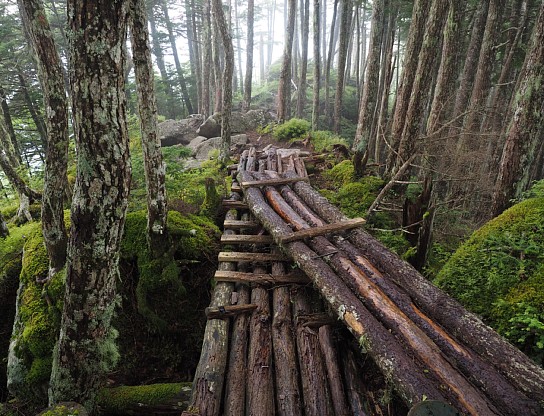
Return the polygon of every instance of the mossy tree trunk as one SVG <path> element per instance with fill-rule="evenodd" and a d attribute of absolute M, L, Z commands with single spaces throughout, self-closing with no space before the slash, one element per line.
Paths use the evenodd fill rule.
<path fill-rule="evenodd" d="M 541 5 L 538 19 L 533 30 L 533 35 L 518 88 L 515 94 L 513 118 L 509 127 L 506 142 L 504 146 L 497 179 L 493 196 L 492 213 L 497 216 L 506 208 L 513 197 L 519 196 L 521 192 L 527 189 L 530 183 L 531 166 L 538 151 L 544 123 L 544 110 L 542 106 L 544 99 L 544 89 L 542 85 L 544 77 L 544 2 Z"/>
<path fill-rule="evenodd" d="M 49 278 L 63 268 L 66 260 L 67 235 L 64 219 L 64 197 L 68 184 L 67 174 L 68 154 L 68 105 L 66 96 L 61 62 L 43 4 L 41 0 L 18 0 L 19 9 L 24 27 L 33 49 L 36 58 L 46 114 L 45 122 L 47 131 L 47 145 L 41 215 L 43 236 L 49 259 Z"/>
<path fill-rule="evenodd" d="M 161 150 L 161 144 L 157 129 L 157 106 L 154 85 L 154 78 L 150 47 L 148 43 L 149 37 L 144 0 L 132 0 L 131 9 L 131 41 L 138 96 L 138 105 L 140 118 L 141 136 L 144 161 L 147 196 L 147 236 L 149 249 L 155 258 L 162 256 L 168 248 L 167 217 L 167 203 L 165 183 L 165 167 Z"/>
<path fill-rule="evenodd" d="M 3 216 L 2 215 L 1 211 L 0 214 L 0 238 L 6 238 L 8 235 L 9 237 L 9 230 Z"/>
<path fill-rule="evenodd" d="M 221 0 L 212 0 L 212 11 L 214 20 L 220 36 L 225 55 L 225 59 L 222 77 L 222 84 L 223 88 L 221 110 L 222 115 L 221 122 L 221 146 L 219 160 L 225 166 L 230 154 L 230 140 L 231 132 L 230 121 L 232 110 L 232 81 L 234 69 L 234 55 L 232 39 L 226 17 L 223 11 Z"/>
<path fill-rule="evenodd" d="M 116 332 L 110 325 L 117 301 L 116 288 L 120 243 L 126 212 L 130 179 L 129 141 L 126 123 L 124 86 L 125 48 L 129 1 L 123 0 L 70 0 L 67 5 L 70 30 L 70 72 L 78 163 L 77 175 L 71 211 L 72 224 L 68 246 L 66 288 L 59 340 L 54 352 L 49 396 L 50 402 L 73 401 L 82 403 L 92 415 L 95 409 L 96 394 L 105 380 L 105 373 L 116 361 L 118 354 L 114 343 Z"/>

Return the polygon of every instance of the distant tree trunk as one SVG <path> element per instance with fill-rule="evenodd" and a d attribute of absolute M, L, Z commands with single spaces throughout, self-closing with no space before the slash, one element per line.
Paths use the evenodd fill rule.
<path fill-rule="evenodd" d="M 372 119 L 374 115 L 377 104 L 377 98 L 379 79 L 380 60 L 383 32 L 384 0 L 375 0 L 373 3 L 372 22 L 369 49 L 369 54 L 367 59 L 368 65 L 363 91 L 362 99 L 359 108 L 359 115 L 357 128 L 353 146 L 355 152 L 354 159 L 355 177 L 362 177 L 364 173 L 367 157 L 368 159 L 367 149 L 369 141 L 372 136 Z"/>
<path fill-rule="evenodd" d="M 35 124 L 39 135 L 43 150 L 45 153 L 47 150 L 47 129 L 43 117 L 39 114 L 35 104 L 30 94 L 28 84 L 25 76 L 21 69 L 17 66 L 17 74 L 21 91 L 23 95 L 26 105 L 31 117 Z"/>
<path fill-rule="evenodd" d="M 246 70 L 244 84 L 244 88 L 243 111 L 247 112 L 250 108 L 251 103 L 252 85 L 253 63 L 254 37 L 254 0 L 248 0 L 248 10 L 247 23 L 248 25 L 246 53 Z"/>
<path fill-rule="evenodd" d="M 196 23 L 195 0 L 186 0 L 185 5 L 187 21 L 187 38 L 189 50 L 189 57 L 191 68 L 191 74 L 195 80 L 197 95 L 197 102 L 200 106 L 201 101 L 202 91 L 201 57 L 200 52 L 199 43 L 197 39 Z"/>
<path fill-rule="evenodd" d="M 164 90 L 166 95 L 167 107 L 167 112 L 166 116 L 171 119 L 176 119 L 176 109 L 177 107 L 174 102 L 174 95 L 166 68 L 159 34 L 156 26 L 156 22 L 153 9 L 153 2 L 149 2 L 148 17 L 151 32 L 152 48 L 153 54 L 155 57 L 157 66 L 161 77 L 161 81 L 164 86 Z"/>
<path fill-rule="evenodd" d="M 64 218 L 64 197 L 68 184 L 67 176 L 68 154 L 68 109 L 61 63 L 55 44 L 43 4 L 41 0 L 18 0 L 19 9 L 23 24 L 37 59 L 39 76 L 44 99 L 44 106 L 46 110 L 46 126 L 48 134 L 48 145 L 46 153 L 46 163 L 44 173 L 44 185 L 41 214 L 43 234 L 49 260 L 49 279 L 64 267 L 66 259 L 67 236 Z"/>
<path fill-rule="evenodd" d="M 138 96 L 138 104 L 140 120 L 142 148 L 144 157 L 145 176 L 147 195 L 147 237 L 149 250 L 155 259 L 160 257 L 168 250 L 167 215 L 167 204 L 165 182 L 165 165 L 162 157 L 161 144 L 157 129 L 157 108 L 155 95 L 153 66 L 150 48 L 148 43 L 149 35 L 144 0 L 132 0 L 130 22 L 131 41 Z"/>
<path fill-rule="evenodd" d="M 15 132 L 8 103 L 7 104 L 6 95 L 4 89 L 0 85 L 0 104 L 2 112 L 8 133 L 14 150 L 14 154 L 20 163 L 21 161 L 21 152 L 20 148 Z"/>
<path fill-rule="evenodd" d="M 460 85 L 456 95 L 453 116 L 454 120 L 460 117 L 466 110 L 470 96 L 477 68 L 479 55 L 483 37 L 489 4 L 489 0 L 482 0 L 478 4 L 472 27 L 471 35 L 462 72 L 460 78 Z M 458 121 L 456 121 L 452 128 L 451 134 L 459 134 L 462 123 L 462 118 Z"/>
<path fill-rule="evenodd" d="M 220 34 L 225 54 L 225 64 L 223 72 L 223 81 L 222 110 L 221 139 L 221 147 L 219 159 L 222 165 L 226 165 L 230 155 L 230 140 L 231 132 L 230 121 L 232 109 L 232 80 L 234 68 L 234 54 L 231 36 L 222 6 L 221 0 L 212 0 L 212 7 L 214 19 Z"/>
<path fill-rule="evenodd" d="M 201 100 L 200 113 L 207 117 L 209 116 L 211 111 L 210 94 L 210 87 L 212 76 L 211 77 L 212 59 L 212 40 L 211 38 L 212 34 L 210 8 L 210 0 L 205 0 L 203 6 L 203 63 L 202 86 L 202 95 Z"/>
<path fill-rule="evenodd" d="M 164 17 L 172 52 L 181 91 L 183 100 L 189 114 L 193 114 L 194 111 L 190 97 L 187 86 L 187 84 L 181 64 L 179 59 L 176 42 L 176 38 L 174 34 L 173 25 L 169 17 L 168 8 L 166 4 L 165 0 L 160 0 L 160 6 Z"/>
<path fill-rule="evenodd" d="M 130 185 L 129 141 L 126 123 L 124 85 L 126 32 L 129 2 L 104 0 L 68 0 L 69 25 L 71 33 L 70 68 L 76 145 L 79 161 L 71 213 L 72 224 L 69 242 L 65 292 L 59 341 L 54 351 L 49 393 L 50 402 L 75 401 L 84 405 L 91 415 L 96 411 L 96 394 L 105 381 L 106 371 L 113 366 L 118 357 L 115 345 L 116 332 L 110 325 L 117 303 L 116 286 L 119 275 L 118 267 L 120 243 L 124 225 Z"/>
<path fill-rule="evenodd" d="M 263 85 L 266 83 L 265 62 L 265 48 L 264 37 L 263 33 L 260 33 L 260 41 L 259 60 L 260 58 L 259 67 L 259 74 L 260 84 Z"/>
<path fill-rule="evenodd" d="M 276 0 L 274 0 L 272 6 L 269 10 L 268 19 L 268 38 L 267 47 L 268 45 L 267 52 L 267 62 L 266 66 L 269 70 L 272 63 L 272 59 L 274 43 L 274 36 L 275 18 L 276 4 Z"/>
<path fill-rule="evenodd" d="M 214 113 L 221 112 L 222 106 L 223 85 L 222 84 L 222 72 L 221 55 L 222 51 L 220 48 L 220 34 L 214 17 L 211 22 L 212 34 L 212 51 L 213 69 L 215 84 Z M 211 0 L 211 9 L 213 14 L 213 1 L 215 0 Z"/>
<path fill-rule="evenodd" d="M 322 0 L 321 9 L 322 13 L 320 19 L 321 34 L 322 38 L 321 42 L 322 48 L 322 52 L 321 54 L 322 60 L 321 69 L 326 68 L 327 54 L 327 20 L 326 18 L 327 0 Z"/>
<path fill-rule="evenodd" d="M 345 74 L 347 55 L 349 43 L 349 39 L 353 36 L 350 32 L 351 20 L 353 9 L 353 5 L 351 0 L 342 0 L 343 2 L 341 12 L 341 16 L 339 32 L 339 49 L 337 69 L 337 81 L 335 99 L 333 121 L 333 129 L 335 133 L 339 134 L 341 129 L 341 116 L 343 100 Z"/>
<path fill-rule="evenodd" d="M 544 129 L 544 89 L 541 82 L 544 78 L 544 3 L 541 3 L 538 19 L 533 30 L 533 34 L 518 88 L 515 93 L 514 114 L 508 130 L 506 142 L 504 146 L 492 202 L 492 212 L 495 216 L 501 213 L 509 204 L 511 199 L 518 196 L 529 187 L 531 166 L 538 151 L 538 146 L 542 144 L 540 134 Z"/>
<path fill-rule="evenodd" d="M 414 80 L 418 65 L 418 56 L 423 40 L 426 22 L 431 2 L 423 0 L 416 0 L 414 5 L 404 59 L 401 82 L 397 92 L 391 130 L 391 138 L 390 142 L 392 149 L 388 155 L 386 167 L 386 176 L 392 176 L 392 172 L 397 158 L 396 152 L 400 142 L 405 121 Z"/>
<path fill-rule="evenodd" d="M 278 108 L 277 112 L 278 120 L 281 123 L 285 121 L 290 117 L 291 75 L 291 64 L 296 13 L 296 0 L 288 0 L 288 24 L 286 29 L 284 50 L 278 90 Z"/>
<path fill-rule="evenodd" d="M 239 76 L 239 86 L 236 77 L 236 71 L 234 72 L 233 83 L 233 89 L 236 93 L 239 87 L 239 90 L 243 97 L 244 91 L 244 79 L 242 67 L 242 50 L 241 45 L 240 22 L 240 18 L 238 12 L 238 2 L 235 2 L 234 5 L 236 29 L 236 35 L 237 51 L 237 62 L 235 66 L 238 70 Z M 248 5 L 248 15 L 249 13 L 249 3 Z M 242 110 L 244 103 L 242 100 Z M 254 11 L 254 5 L 253 7 L 253 13 Z M 253 32 L 252 35 L 253 38 Z"/>
<path fill-rule="evenodd" d="M 334 52 L 334 36 L 336 24 L 337 16 L 337 12 L 339 0 L 334 0 L 333 14 L 331 24 L 329 44 L 328 53 L 326 56 L 325 79 L 324 88 L 325 93 L 324 112 L 326 114 L 330 114 L 330 77 L 333 58 Z M 326 26 L 326 22 L 323 22 L 324 26 Z M 330 120 L 329 122 L 329 126 L 330 128 Z"/>
<path fill-rule="evenodd" d="M 297 118 L 303 118 L 304 110 L 306 103 L 307 79 L 308 55 L 309 26 L 310 16 L 309 8 L 310 0 L 301 0 L 301 2 L 304 6 L 304 12 L 301 30 L 302 38 L 302 46 L 301 72 L 297 97 Z"/>
<path fill-rule="evenodd" d="M 495 61 L 496 50 L 495 46 L 499 43 L 501 18 L 503 11 L 505 0 L 491 0 L 489 4 L 489 8 L 475 77 L 473 89 L 463 127 L 464 133 L 463 143 L 467 145 L 469 149 L 476 150 L 479 146 L 479 141 L 478 134 L 480 133 L 481 121 L 484 118 L 483 113 L 490 90 L 492 73 Z"/>
<path fill-rule="evenodd" d="M 313 0 L 314 5 L 313 28 L 314 56 L 313 90 L 312 120 L 312 130 L 318 130 L 319 128 L 320 85 L 321 69 L 320 44 L 320 0 Z"/>
<path fill-rule="evenodd" d="M 404 127 L 399 145 L 397 158 L 392 173 L 394 174 L 413 154 L 420 131 L 423 117 L 429 96 L 430 90 L 429 86 L 432 80 L 437 56 L 436 52 L 439 48 L 443 29 L 448 8 L 448 4 L 442 0 L 433 0 L 427 21 L 422 45 L 419 56 L 419 62 L 414 81 L 405 120 Z"/>

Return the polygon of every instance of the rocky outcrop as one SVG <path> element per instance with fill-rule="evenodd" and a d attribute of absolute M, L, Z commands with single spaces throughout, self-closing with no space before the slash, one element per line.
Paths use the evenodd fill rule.
<path fill-rule="evenodd" d="M 256 130 L 259 126 L 264 126 L 274 120 L 272 115 L 266 110 L 251 110 L 246 113 L 237 112 L 233 112 L 231 118 L 231 131 L 233 134 L 238 133 L 244 133 L 248 131 Z M 209 138 L 220 136 L 221 132 L 221 113 L 216 113 L 207 118 L 202 124 L 197 131 L 198 134 Z"/>
<path fill-rule="evenodd" d="M 199 127 L 204 121 L 204 117 L 201 115 L 192 115 L 191 117 L 181 120 L 167 120 L 158 124 L 158 132 L 161 142 L 161 146 L 171 146 L 180 144 L 184 145 L 188 144 L 199 135 L 196 132 Z"/>
<path fill-rule="evenodd" d="M 194 152 L 193 154 L 195 159 L 200 161 L 208 159 L 210 151 L 216 149 L 220 149 L 221 139 L 220 137 L 213 137 L 215 138 L 208 139 L 197 144 L 194 148 Z M 243 134 L 231 136 L 231 146 L 243 145 L 248 143 L 247 135 Z"/>

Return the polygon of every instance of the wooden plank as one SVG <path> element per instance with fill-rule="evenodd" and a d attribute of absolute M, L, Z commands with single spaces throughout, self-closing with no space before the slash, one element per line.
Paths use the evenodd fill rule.
<path fill-rule="evenodd" d="M 292 178 L 288 178 L 272 179 L 256 181 L 245 181 L 241 183 L 242 188 L 255 187 L 267 186 L 271 186 L 284 185 L 301 181 L 308 181 L 308 177 L 296 177 Z"/>
<path fill-rule="evenodd" d="M 224 228 L 233 229 L 253 229 L 259 227 L 259 223 L 255 221 L 251 221 L 229 220 L 225 220 L 224 223 Z"/>
<path fill-rule="evenodd" d="M 250 312 L 256 309 L 258 305 L 252 304 L 246 304 L 242 305 L 236 305 L 214 306 L 206 307 L 205 312 L 207 319 L 224 319 L 229 317 L 236 316 L 242 313 Z"/>
<path fill-rule="evenodd" d="M 269 284 L 308 284 L 310 281 L 307 276 L 299 272 L 295 272 L 284 275 L 274 276 L 270 274 L 258 273 L 249 273 L 225 271 L 217 270 L 214 276 L 215 280 L 219 282 L 242 282 L 246 283 Z"/>
<path fill-rule="evenodd" d="M 290 261 L 285 255 L 281 254 L 262 253 L 244 252 L 220 252 L 218 256 L 218 261 L 223 262 L 227 261 L 232 262 L 240 262 L 244 261 L 255 262 L 286 261 Z"/>
<path fill-rule="evenodd" d="M 271 235 L 223 235 L 221 238 L 221 243 L 224 244 L 272 244 L 273 242 Z"/>
<path fill-rule="evenodd" d="M 283 244 L 299 240 L 306 238 L 314 237 L 346 230 L 362 226 L 366 221 L 361 218 L 357 218 L 348 220 L 316 227 L 306 229 L 288 234 L 279 238 L 281 244 Z"/>
<path fill-rule="evenodd" d="M 231 185 L 231 191 L 234 192 L 240 192 L 242 191 L 242 187 L 239 185 L 240 184 L 236 182 Z"/>
<path fill-rule="evenodd" d="M 241 201 L 223 200 L 222 204 L 223 206 L 224 207 L 230 209 L 247 209 L 248 207 L 249 206 L 245 203 Z"/>

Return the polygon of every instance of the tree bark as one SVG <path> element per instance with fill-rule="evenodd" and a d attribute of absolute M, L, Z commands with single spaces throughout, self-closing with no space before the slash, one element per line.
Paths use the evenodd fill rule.
<path fill-rule="evenodd" d="M 396 153 L 402 136 L 412 89 L 418 65 L 418 56 L 423 40 L 425 29 L 425 25 L 430 7 L 431 2 L 422 0 L 416 0 L 414 4 L 412 18 L 409 30 L 403 67 L 401 82 L 396 96 L 395 107 L 391 129 L 391 138 L 390 143 L 392 148 L 388 155 L 385 172 L 386 176 L 391 176 L 397 157 Z"/>
<path fill-rule="evenodd" d="M 113 366 L 118 357 L 115 345 L 116 332 L 110 325 L 117 301 L 116 284 L 120 244 L 128 201 L 130 178 L 129 142 L 126 123 L 124 90 L 125 46 L 129 2 L 100 0 L 90 3 L 86 0 L 70 0 L 67 5 L 71 35 L 71 48 L 70 53 L 72 98 L 77 152 L 79 159 L 75 190 L 71 211 L 72 225 L 68 247 L 66 288 L 59 341 L 53 355 L 53 367 L 50 384 L 50 402 L 75 401 L 82 404 L 93 414 L 98 390 L 105 381 L 106 371 Z"/>
<path fill-rule="evenodd" d="M 307 78 L 308 60 L 308 42 L 309 36 L 310 6 L 310 0 L 301 0 L 301 7 L 303 4 L 304 8 L 303 19 L 301 23 L 302 51 L 301 68 L 301 72 L 297 97 L 297 118 L 303 118 L 305 105 L 306 105 Z M 316 48 L 319 50 L 319 43 Z"/>
<path fill-rule="evenodd" d="M 246 52 L 246 69 L 244 83 L 243 111 L 249 111 L 251 103 L 252 87 L 253 62 L 254 40 L 254 0 L 248 0 L 248 9 L 247 24 L 248 24 Z"/>
<path fill-rule="evenodd" d="M 4 239 L 9 236 L 10 233 L 4 218 L 2 215 L 1 211 L 0 213 L 0 238 Z"/>
<path fill-rule="evenodd" d="M 509 127 L 506 142 L 504 146 L 497 179 L 493 195 L 492 208 L 493 215 L 499 215 L 509 204 L 511 199 L 518 196 L 530 186 L 529 178 L 532 164 L 535 159 L 541 139 L 538 133 L 542 131 L 544 120 L 544 111 L 542 105 L 544 98 L 544 90 L 541 85 L 544 74 L 544 2 L 540 8 L 538 19 L 533 30 L 533 34 L 521 77 L 521 81 L 515 95 L 515 99 L 513 111 L 514 115 Z"/>
<path fill-rule="evenodd" d="M 367 151 L 369 141 L 372 136 L 372 121 L 377 103 L 377 99 L 379 76 L 380 60 L 383 32 L 384 0 L 376 0 L 373 4 L 371 34 L 369 50 L 369 55 L 367 59 L 368 64 L 362 97 L 359 109 L 358 123 L 353 145 L 353 149 L 355 152 L 354 159 L 355 177 L 362 177 L 364 173 L 366 161 L 365 154 Z"/>
<path fill-rule="evenodd" d="M 44 175 L 44 188 L 42 198 L 42 208 L 41 212 L 42 230 L 49 260 L 49 279 L 63 268 L 66 260 L 67 236 L 64 218 L 64 198 L 68 183 L 67 175 L 68 155 L 68 108 L 61 62 L 43 4 L 40 0 L 18 0 L 19 9 L 25 29 L 30 39 L 34 53 L 37 59 L 39 76 L 44 99 L 44 106 L 46 110 L 46 129 L 48 133 L 48 142 Z"/>
<path fill-rule="evenodd" d="M 319 118 L 320 96 L 321 61 L 320 52 L 320 0 L 314 0 L 313 3 L 314 7 L 313 26 L 314 58 L 313 87 L 312 119 L 312 130 L 319 130 Z"/>
<path fill-rule="evenodd" d="M 21 156 L 21 152 L 19 144 L 14 129 L 10 111 L 6 98 L 5 92 L 2 86 L 0 86 L 0 102 L 2 113 L 12 146 L 14 150 L 13 154 L 19 163 L 23 162 L 22 161 Z"/>
<path fill-rule="evenodd" d="M 219 31 L 225 54 L 225 64 L 222 76 L 223 80 L 222 82 L 223 88 L 222 100 L 221 137 L 221 146 L 219 160 L 225 167 L 230 156 L 230 146 L 231 132 L 230 121 L 232 110 L 232 80 L 234 68 L 234 54 L 231 35 L 228 26 L 222 7 L 221 0 L 212 0 L 212 5 L 213 15 Z"/>
<path fill-rule="evenodd" d="M 331 68 L 333 60 L 335 42 L 334 44 L 334 36 L 335 30 L 337 23 L 337 12 L 338 8 L 339 0 L 334 0 L 333 13 L 331 22 L 330 35 L 328 47 L 328 54 L 324 55 L 324 60 L 326 57 L 325 68 L 325 76 L 324 89 L 325 93 L 324 108 L 324 113 L 329 115 L 330 103 L 330 80 Z M 326 21 L 323 21 L 323 27 L 326 28 Z M 330 128 L 330 119 L 326 126 Z"/>
<path fill-rule="evenodd" d="M 287 120 L 290 116 L 291 87 L 291 65 L 294 33 L 296 12 L 296 0 L 288 0 L 288 24 L 286 28 L 284 50 L 278 90 L 277 117 L 279 122 L 281 123 Z"/>
<path fill-rule="evenodd" d="M 211 9 L 210 0 L 205 0 L 203 7 L 203 63 L 202 86 L 202 92 L 200 108 L 200 112 L 206 119 L 210 114 L 211 110 L 210 95 L 210 85 L 212 77 L 211 73 L 212 63 L 212 41 L 211 37 L 212 33 L 211 20 Z"/>
<path fill-rule="evenodd" d="M 339 38 L 339 50 L 337 68 L 337 81 L 335 99 L 333 121 L 333 129 L 335 133 L 339 134 L 341 129 L 341 117 L 343 101 L 344 83 L 346 68 L 346 64 L 349 41 L 351 37 L 350 29 L 351 23 L 351 18 L 353 11 L 353 5 L 351 0 L 343 0 L 341 20 L 340 19 Z"/>
<path fill-rule="evenodd" d="M 149 35 L 144 0 L 132 0 L 130 21 L 131 43 L 132 48 L 138 98 L 142 147 L 143 152 L 147 197 L 147 235 L 148 247 L 154 258 L 159 258 L 169 249 L 167 226 L 167 203 L 165 183 L 165 165 L 162 157 L 161 144 L 157 129 L 157 107 L 154 85 L 154 78 L 150 47 L 148 43 Z"/>

